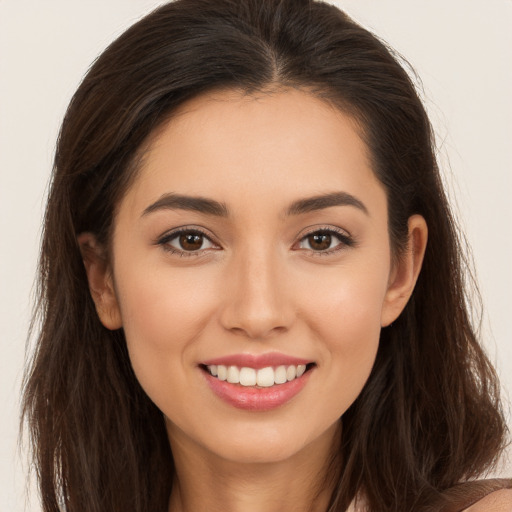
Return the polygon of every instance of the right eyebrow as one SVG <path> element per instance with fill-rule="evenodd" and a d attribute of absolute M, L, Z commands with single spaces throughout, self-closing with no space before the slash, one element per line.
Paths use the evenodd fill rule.
<path fill-rule="evenodd" d="M 317 196 L 305 198 L 294 202 L 287 211 L 287 215 L 297 215 L 337 206 L 352 206 L 369 215 L 368 209 L 366 207 L 363 202 L 356 197 L 348 193 L 340 191 L 331 193 L 323 194 Z"/>
<path fill-rule="evenodd" d="M 170 193 L 168 193 L 163 195 L 156 201 L 143 210 L 142 217 L 156 211 L 163 210 L 172 210 L 179 209 L 183 210 L 194 211 L 205 214 L 222 217 L 227 217 L 229 213 L 227 206 L 223 203 L 210 199 L 198 196 L 192 196 Z"/>

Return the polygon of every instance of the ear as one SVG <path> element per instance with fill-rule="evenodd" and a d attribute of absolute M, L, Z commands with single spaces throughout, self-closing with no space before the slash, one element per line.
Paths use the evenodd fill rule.
<path fill-rule="evenodd" d="M 407 248 L 394 265 L 391 272 L 388 287 L 383 305 L 381 320 L 382 327 L 388 326 L 399 316 L 405 307 L 412 293 L 421 269 L 427 243 L 428 233 L 427 225 L 424 218 L 419 215 L 414 215 L 409 218 L 408 225 L 408 241 Z"/>
<path fill-rule="evenodd" d="M 122 325 L 121 316 L 113 281 L 113 278 L 110 265 L 102 247 L 98 243 L 95 236 L 91 233 L 86 232 L 80 234 L 77 238 L 86 272 L 91 295 L 96 307 L 97 312 L 101 322 L 105 327 L 111 330 L 119 329 Z"/>

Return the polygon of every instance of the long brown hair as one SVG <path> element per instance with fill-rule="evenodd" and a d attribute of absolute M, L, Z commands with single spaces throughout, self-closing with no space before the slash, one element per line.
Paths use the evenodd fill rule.
<path fill-rule="evenodd" d="M 388 47 L 333 6 L 311 0 L 177 0 L 156 10 L 126 31 L 94 63 L 71 101 L 60 132 L 45 220 L 40 264 L 38 312 L 41 328 L 25 381 L 23 414 L 29 426 L 44 511 L 91 512 L 165 512 L 175 469 L 161 413 L 142 390 L 132 371 L 122 330 L 109 331 L 99 322 L 89 290 L 76 235 L 89 230 L 108 248 L 117 205 L 137 172 L 139 151 L 146 139 L 185 101 L 209 90 L 236 88 L 250 93 L 273 87 L 302 88 L 353 116 L 360 126 L 371 155 L 374 172 L 387 190 L 390 238 L 396 258 L 407 243 L 407 219 L 421 213 L 429 227 L 429 240 L 422 271 L 412 297 L 401 316 L 381 333 L 380 346 L 372 373 L 360 396 L 343 416 L 343 429 L 339 452 L 333 454 L 332 476 L 337 481 L 328 512 L 343 512 L 358 491 L 363 492 L 371 510 L 405 512 L 424 508 L 444 490 L 493 466 L 503 446 L 505 430 L 496 375 L 477 341 L 469 319 L 463 253 L 437 169 L 430 123 L 411 79 Z"/>

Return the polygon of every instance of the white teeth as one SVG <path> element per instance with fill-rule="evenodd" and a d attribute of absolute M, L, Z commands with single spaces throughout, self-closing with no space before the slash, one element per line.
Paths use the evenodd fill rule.
<path fill-rule="evenodd" d="M 288 366 L 286 373 L 287 379 L 289 381 L 290 381 L 296 378 L 297 370 L 295 366 Z"/>
<path fill-rule="evenodd" d="M 239 383 L 240 379 L 239 378 L 239 373 L 240 373 L 237 367 L 235 366 L 229 366 L 227 370 L 227 382 L 232 383 Z"/>
<path fill-rule="evenodd" d="M 268 367 L 257 370 L 257 385 L 261 387 L 268 387 L 273 386 L 275 382 L 274 375 L 274 371 L 272 367 Z"/>
<path fill-rule="evenodd" d="M 217 368 L 217 378 L 222 381 L 225 381 L 227 377 L 227 367 L 222 365 L 218 365 Z"/>
<path fill-rule="evenodd" d="M 232 384 L 239 384 L 246 387 L 250 386 L 269 387 L 286 383 L 302 376 L 306 370 L 306 365 L 292 365 L 286 366 L 282 365 L 275 368 L 269 367 L 258 369 L 247 367 L 238 368 L 237 366 L 211 365 L 206 367 L 212 376 L 216 377 L 222 381 L 226 381 Z"/>
<path fill-rule="evenodd" d="M 239 383 L 243 386 L 255 386 L 257 382 L 256 370 L 252 368 L 244 367 L 243 366 L 240 370 L 239 379 Z"/>
<path fill-rule="evenodd" d="M 286 382 L 287 380 L 287 371 L 285 366 L 280 366 L 276 368 L 275 372 L 274 381 L 275 379 L 275 384 L 282 384 Z"/>

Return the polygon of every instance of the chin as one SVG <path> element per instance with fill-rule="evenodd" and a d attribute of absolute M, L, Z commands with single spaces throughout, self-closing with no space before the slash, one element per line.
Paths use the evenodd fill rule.
<path fill-rule="evenodd" d="M 234 429 L 224 429 L 221 436 L 209 437 L 203 447 L 214 456 L 229 462 L 240 464 L 277 464 L 289 461 L 298 460 L 315 450 L 323 450 L 331 452 L 339 421 L 333 425 L 327 426 L 325 430 L 317 431 L 300 430 L 300 421 L 296 421 L 291 425 L 284 425 L 274 426 L 258 424 L 243 424 Z"/>

